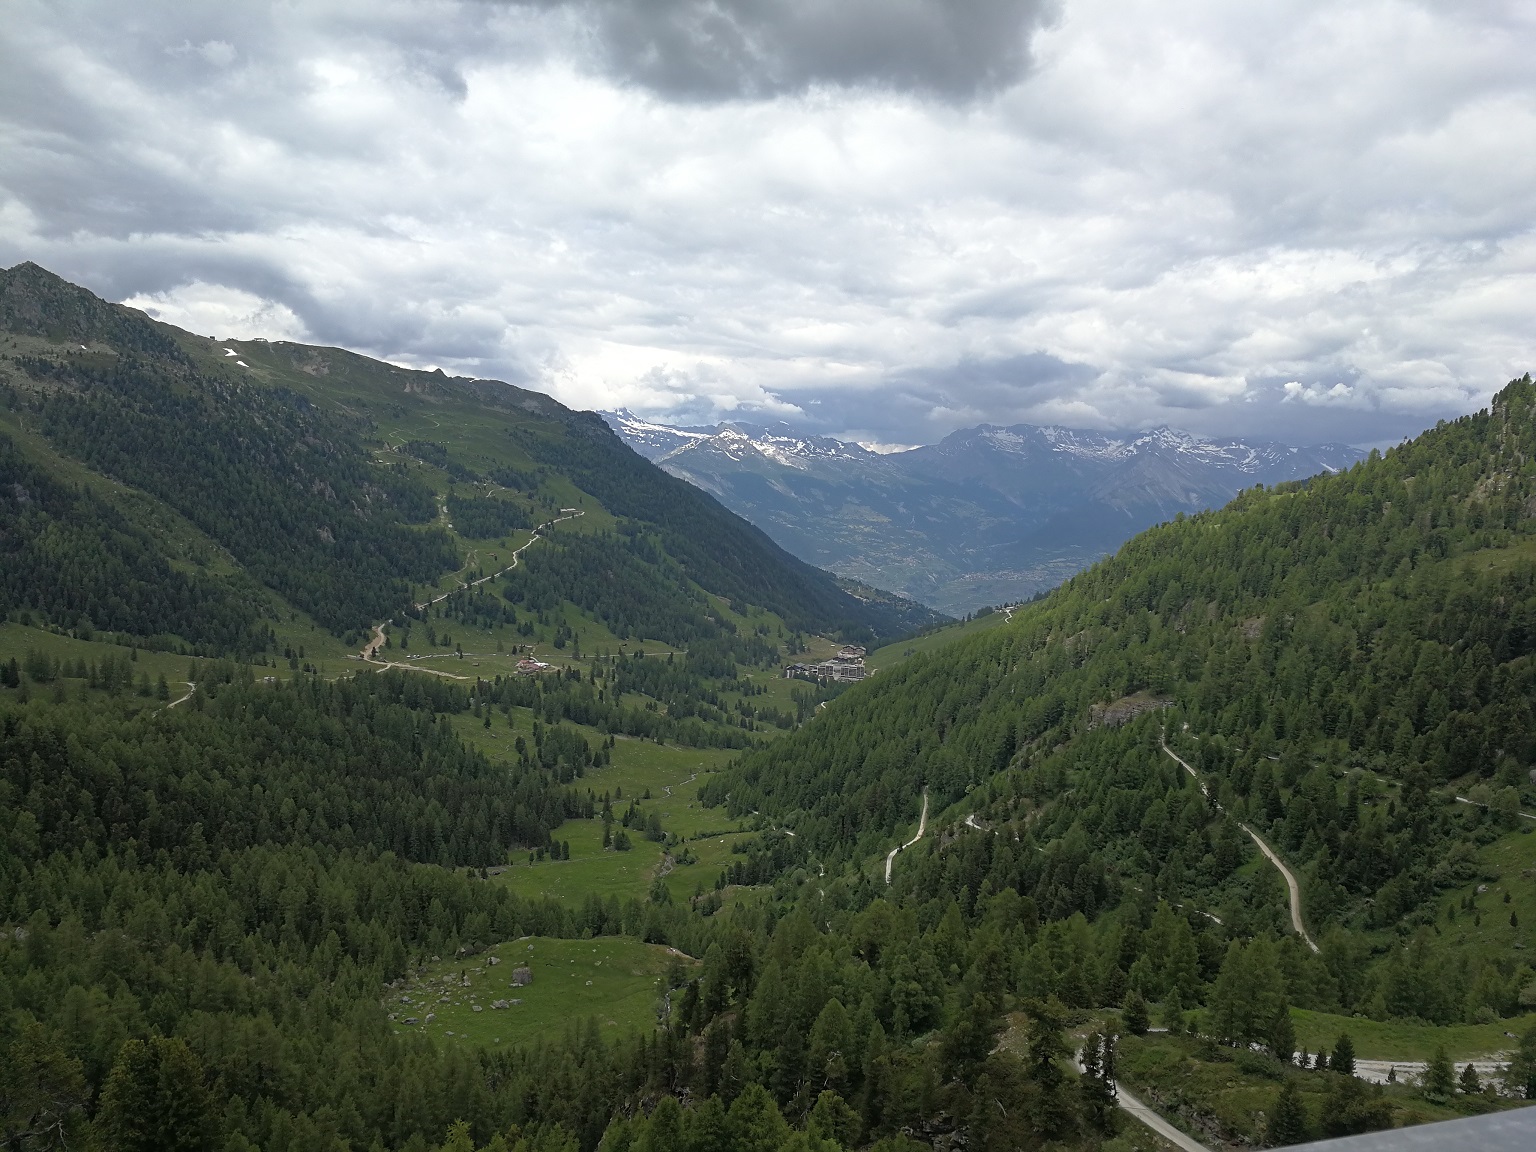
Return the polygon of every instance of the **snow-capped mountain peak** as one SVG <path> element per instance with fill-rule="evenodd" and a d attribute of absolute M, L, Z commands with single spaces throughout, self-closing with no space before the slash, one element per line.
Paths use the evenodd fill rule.
<path fill-rule="evenodd" d="M 624 409 L 601 414 L 613 429 L 637 451 L 658 463 L 682 453 L 718 452 L 735 461 L 743 461 L 755 453 L 788 467 L 803 467 L 807 462 L 840 459 L 861 459 L 875 455 L 861 445 L 828 437 L 802 434 L 786 424 L 764 427 L 740 421 L 725 422 L 714 426 L 676 427 L 645 420 Z"/>
<path fill-rule="evenodd" d="M 708 438 L 714 433 L 714 429 L 681 427 L 652 422 L 637 416 L 627 409 L 622 408 L 616 411 L 599 413 L 609 425 L 631 448 L 647 458 L 654 461 L 696 440 Z"/>
<path fill-rule="evenodd" d="M 1066 577 L 1151 523 L 1224 503 L 1245 487 L 1296 479 L 1349 466 L 1362 453 L 1341 445 L 1306 447 L 1208 437 L 1166 427 L 1116 433 L 1054 426 L 982 425 L 954 432 L 938 443 L 894 452 L 875 452 L 857 443 L 805 433 L 781 422 L 763 427 L 737 420 L 709 427 L 675 428 L 621 412 L 604 414 L 619 435 L 666 470 L 707 490 L 803 559 L 877 586 L 891 588 L 953 613 L 1025 597 Z"/>

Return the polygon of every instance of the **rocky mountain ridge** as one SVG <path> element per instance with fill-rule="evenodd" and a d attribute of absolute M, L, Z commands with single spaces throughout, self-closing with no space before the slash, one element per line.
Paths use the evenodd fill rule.
<path fill-rule="evenodd" d="M 1245 488 L 1347 469 L 1365 454 L 1347 445 L 1298 446 L 1233 438 L 1209 438 L 1166 427 L 1119 433 L 1051 426 L 984 424 L 952 433 L 936 444 L 883 454 L 854 442 L 805 433 L 785 423 L 764 426 L 738 421 L 711 426 L 674 427 L 621 411 L 602 414 L 624 441 L 667 471 L 708 491 L 800 557 L 844 576 L 897 590 L 952 614 L 1031 596 L 1107 554 L 1138 531 L 1175 515 L 1221 505 Z"/>

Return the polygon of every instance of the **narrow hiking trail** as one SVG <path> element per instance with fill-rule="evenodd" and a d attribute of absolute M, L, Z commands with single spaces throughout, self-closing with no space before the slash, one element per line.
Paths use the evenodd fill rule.
<path fill-rule="evenodd" d="M 414 607 L 419 610 L 424 609 L 442 601 L 458 592 L 479 586 L 504 574 L 517 566 L 521 553 L 542 538 L 541 533 L 556 524 L 584 516 L 585 511 L 576 511 L 569 514 L 556 517 L 537 526 L 533 531 L 529 540 L 511 552 L 509 564 L 490 574 L 468 582 L 460 581 L 459 587 L 423 602 L 416 603 Z M 478 555 L 478 550 L 470 552 L 471 556 Z"/>
<path fill-rule="evenodd" d="M 187 692 L 175 700 L 171 701 L 164 706 L 165 709 L 173 708 L 187 701 L 195 693 L 196 689 L 195 684 L 190 681 L 186 681 Z"/>
<path fill-rule="evenodd" d="M 922 794 L 923 801 L 921 810 L 919 827 L 916 834 L 911 840 L 892 849 L 887 855 L 885 867 L 885 883 L 891 884 L 894 859 L 899 852 L 914 845 L 923 838 L 925 833 L 929 799 L 926 787 Z"/>
<path fill-rule="evenodd" d="M 1312 952 L 1317 953 L 1319 948 L 1306 931 L 1302 917 L 1299 885 L 1295 875 L 1263 839 L 1243 822 L 1239 821 L 1237 826 L 1251 838 L 1270 862 L 1280 871 L 1288 887 L 1290 914 L 1294 930 L 1303 940 Z M 1210 799 L 1209 788 L 1193 767 L 1169 748 L 1164 734 L 1160 739 L 1162 750 L 1177 763 L 1181 765 L 1196 782 L 1205 796 Z M 1217 802 L 1215 807 L 1220 811 L 1226 810 Z"/>
<path fill-rule="evenodd" d="M 690 783 L 698 777 L 699 774 L 696 770 L 688 779 L 677 784 L 673 785 L 663 785 L 663 791 L 667 797 L 671 797 L 673 787 L 683 787 Z"/>
<path fill-rule="evenodd" d="M 461 591 L 474 588 L 494 579 L 517 567 L 521 554 L 543 537 L 542 533 L 556 524 L 583 516 L 586 512 L 578 510 L 565 515 L 558 516 L 537 526 L 528 541 L 510 553 L 510 563 L 496 571 L 472 581 L 459 580 L 459 587 L 436 597 L 414 604 L 415 609 L 424 610 Z M 378 659 L 378 654 L 385 644 L 385 624 L 380 623 L 373 625 L 373 635 L 358 655 L 361 660 L 378 668 L 394 668 L 419 671 L 456 680 L 468 680 L 467 676 L 458 675 L 418 665 Z M 479 554 L 477 549 L 468 554 L 472 558 Z"/>
<path fill-rule="evenodd" d="M 1487 804 L 1465 797 L 1456 794 L 1453 799 L 1457 802 L 1485 809 L 1489 807 Z M 1536 821 L 1536 816 L 1519 810 L 1517 814 L 1519 818 Z"/>

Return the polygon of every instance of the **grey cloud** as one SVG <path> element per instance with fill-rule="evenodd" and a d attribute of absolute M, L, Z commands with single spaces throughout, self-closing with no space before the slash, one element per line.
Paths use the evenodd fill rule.
<path fill-rule="evenodd" d="M 1527 284 L 1536 269 L 1536 155 L 1521 146 L 1536 124 L 1532 26 L 1497 20 L 1498 5 L 1375 6 L 1367 0 L 1282 0 L 1262 12 L 1187 0 L 1142 6 L 1075 0 L 1056 16 L 1047 2 L 587 0 L 320 0 L 313 4 L 13 0 L 0 27 L 0 265 L 32 258 L 113 298 L 165 295 L 171 312 L 205 289 L 241 290 L 296 316 L 312 339 L 452 371 L 532 382 L 579 406 L 678 409 L 700 423 L 747 413 L 769 422 L 798 404 L 816 430 L 913 443 L 980 420 L 1127 427 L 1167 422 L 1201 432 L 1378 442 L 1472 407 L 1536 358 Z M 224 317 L 215 303 L 181 316 Z"/>
<path fill-rule="evenodd" d="M 951 365 L 904 368 L 876 384 L 856 387 L 811 386 L 773 394 L 772 400 L 796 406 L 803 415 L 786 415 L 781 408 L 740 407 L 728 415 L 691 406 L 686 412 L 697 422 L 713 423 L 725 417 L 768 422 L 785 419 L 804 431 L 820 434 L 854 435 L 886 442 L 921 443 L 936 441 L 955 429 L 981 423 L 1048 422 L 1042 413 L 1050 402 L 1071 395 L 1099 372 L 1088 365 L 1069 363 L 1042 352 L 991 359 L 967 358 Z"/>
<path fill-rule="evenodd" d="M 1030 62 L 1029 39 L 1051 13 L 1047 0 L 651 0 L 636 3 L 596 0 L 578 6 L 590 15 L 600 58 L 611 74 L 667 97 L 687 100 L 766 97 L 821 85 L 886 87 L 960 100 L 1001 89 L 1021 80 Z"/>
<path fill-rule="evenodd" d="M 1324 420 L 1314 407 L 1287 402 L 1283 379 L 1253 380 L 1247 402 L 1220 406 L 1206 402 L 1195 392 L 1184 405 L 1149 387 L 1140 402 L 1122 389 L 1096 411 L 1060 409 L 1056 403 L 1077 401 L 1098 371 L 1087 366 L 1062 362 L 1043 353 L 991 361 L 969 361 L 945 367 L 908 370 L 877 386 L 866 388 L 807 388 L 777 399 L 791 400 L 804 415 L 786 415 L 782 409 L 744 407 L 727 412 L 696 405 L 655 414 L 674 424 L 712 424 L 724 419 L 741 419 L 765 424 L 784 419 L 799 431 L 892 443 L 933 443 L 957 429 L 978 424 L 1058 424 L 1115 431 L 1134 431 L 1165 424 L 1203 436 L 1236 435 L 1294 444 L 1343 443 L 1366 447 L 1390 445 L 1417 434 L 1442 414 L 1430 406 L 1416 411 L 1391 410 L 1371 401 L 1329 407 Z M 1327 376 L 1311 387 L 1325 391 L 1342 381 Z"/>

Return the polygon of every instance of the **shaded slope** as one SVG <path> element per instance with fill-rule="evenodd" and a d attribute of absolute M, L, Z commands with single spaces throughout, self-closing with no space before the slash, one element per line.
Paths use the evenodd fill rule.
<path fill-rule="evenodd" d="M 0 273 L 0 401 L 14 414 L 12 428 L 40 432 L 47 445 L 32 467 L 59 470 L 45 458 L 54 452 L 86 466 L 85 476 L 107 477 L 176 511 L 249 574 L 338 634 L 354 634 L 409 607 L 416 589 L 459 567 L 462 535 L 505 534 L 544 518 L 562 503 L 591 497 L 609 513 L 597 531 L 641 532 L 654 540 L 692 589 L 775 611 L 794 628 L 864 637 L 900 635 L 934 620 L 919 606 L 847 594 L 833 577 L 794 558 L 708 496 L 655 468 L 621 443 L 597 417 L 570 411 L 546 396 L 501 383 L 411 371 L 338 350 L 262 341 L 217 343 L 152 321 L 133 310 L 108 303 L 30 263 Z M 69 568 L 47 614 L 86 599 L 139 635 L 171 633 L 193 641 L 219 635 L 221 652 L 249 649 L 228 639 L 272 607 L 250 602 L 253 589 L 224 588 L 197 621 L 164 602 L 180 597 L 175 557 L 160 556 L 161 577 L 126 577 L 112 609 L 100 594 L 71 591 Z M 27 530 L 31 554 L 54 513 L 34 504 L 24 522 L 13 491 L 2 513 Z M 153 534 L 134 536 L 129 527 L 112 535 L 93 527 L 96 549 L 153 551 Z M 465 430 L 463 442 L 446 445 L 432 439 L 450 411 Z M 420 461 L 442 470 L 447 496 L 423 479 Z M 43 609 L 46 597 L 8 595 L 18 605 Z M 5 544 L 20 557 L 22 538 L 13 532 Z M 244 623 L 214 622 L 233 611 Z M 401 430 L 381 436 L 381 423 Z"/>

